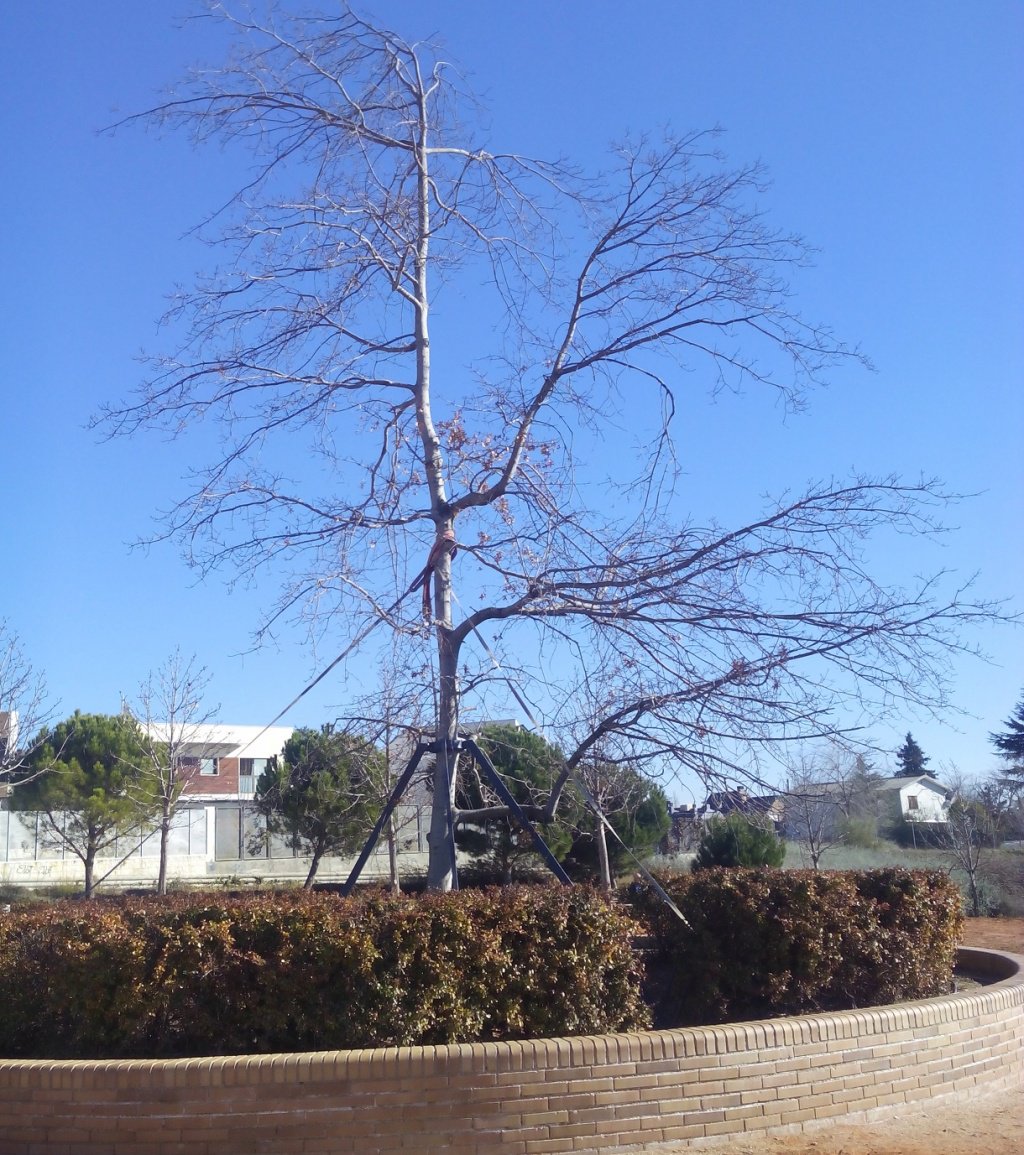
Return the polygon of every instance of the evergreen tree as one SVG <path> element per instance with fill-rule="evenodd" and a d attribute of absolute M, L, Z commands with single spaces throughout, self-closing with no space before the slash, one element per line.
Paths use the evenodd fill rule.
<path fill-rule="evenodd" d="M 304 886 L 310 888 L 324 855 L 347 854 L 356 850 L 372 826 L 377 810 L 375 781 L 383 774 L 384 755 L 364 739 L 324 725 L 320 730 L 305 728 L 295 730 L 284 746 L 282 764 L 270 764 L 257 781 L 255 805 L 266 820 L 268 834 L 283 835 L 292 849 L 311 858 L 310 866 Z"/>
<path fill-rule="evenodd" d="M 565 761 L 562 751 L 539 735 L 513 724 L 485 726 L 479 743 L 510 792 L 531 820 L 538 821 L 542 803 L 548 797 Z M 478 773 L 460 782 L 457 805 L 468 812 L 470 827 L 460 826 L 457 832 L 457 842 L 461 848 L 479 857 L 480 864 L 506 884 L 515 880 L 515 875 L 539 863 L 530 834 L 511 816 L 487 819 L 481 828 L 474 823 L 473 811 L 486 810 L 494 800 L 490 790 Z M 541 836 L 555 858 L 561 861 L 572 847 L 573 807 L 563 807 L 557 820 L 537 827 Z"/>
<path fill-rule="evenodd" d="M 1022 694 L 1010 717 L 1003 723 L 1005 728 L 1002 732 L 990 734 L 990 740 L 1002 758 L 1007 761 L 1006 773 L 1015 777 L 1024 779 L 1024 694 Z"/>
<path fill-rule="evenodd" d="M 577 773 L 614 832 L 611 836 L 589 806 L 582 806 L 574 835 L 570 858 L 584 873 L 596 877 L 603 888 L 612 890 L 614 873 L 628 865 L 633 857 L 642 859 L 656 850 L 671 826 L 670 805 L 662 789 L 631 766 L 608 762 L 595 762 L 577 767 Z"/>
<path fill-rule="evenodd" d="M 142 832 L 146 822 L 159 812 L 159 800 L 147 786 L 142 769 L 145 759 L 145 737 L 132 717 L 76 713 L 39 737 L 27 768 L 28 780 L 14 789 L 14 804 L 17 809 L 41 814 L 40 835 L 45 846 L 66 851 L 81 859 L 85 872 L 85 897 L 91 897 L 96 884 L 94 863 L 103 851 L 115 854 L 117 839 Z"/>
<path fill-rule="evenodd" d="M 896 755 L 898 761 L 900 777 L 915 777 L 927 773 L 925 767 L 929 760 L 910 732 L 908 732 L 903 745 L 897 750 Z"/>
<path fill-rule="evenodd" d="M 703 833 L 691 870 L 696 871 L 710 867 L 781 867 L 785 859 L 785 845 L 772 830 L 753 824 L 741 814 L 732 814 L 727 817 L 711 819 Z"/>

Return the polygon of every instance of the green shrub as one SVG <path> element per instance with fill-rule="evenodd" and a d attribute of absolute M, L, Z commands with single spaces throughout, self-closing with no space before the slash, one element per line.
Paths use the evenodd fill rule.
<path fill-rule="evenodd" d="M 845 846 L 874 850 L 880 846 L 881 842 L 878 832 L 877 819 L 871 817 L 845 818 L 840 824 L 839 830 L 842 842 Z"/>
<path fill-rule="evenodd" d="M 785 845 L 772 830 L 753 824 L 742 815 L 732 814 L 725 818 L 715 818 L 709 822 L 700 839 L 692 869 L 697 871 L 713 867 L 781 867 L 785 859 Z"/>
<path fill-rule="evenodd" d="M 707 869 L 696 874 L 667 877 L 661 881 L 685 918 L 685 924 L 643 887 L 634 888 L 633 901 L 650 926 L 655 943 L 648 992 L 658 1025 L 700 1024 L 792 1013 L 873 1005 L 937 994 L 949 990 L 957 940 L 963 923 L 959 894 L 945 874 L 894 869 L 843 873 L 802 871 Z"/>
<path fill-rule="evenodd" d="M 25 908 L 0 918 L 0 1055 L 12 1057 L 160 1057 L 362 1047 L 590 1033 L 634 1029 L 648 1023 L 632 941 L 635 925 L 626 913 L 586 888 L 537 887 L 406 898 L 374 894 L 358 899 L 297 892 L 229 897 L 176 895 L 160 900 L 134 898 Z"/>

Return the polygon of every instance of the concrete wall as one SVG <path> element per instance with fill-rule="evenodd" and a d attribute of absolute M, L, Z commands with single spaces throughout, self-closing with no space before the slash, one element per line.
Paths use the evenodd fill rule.
<path fill-rule="evenodd" d="M 1024 957 L 966 949 L 960 962 L 1001 980 L 978 991 L 890 1007 L 706 1028 L 522 1042 L 170 1061 L 98 1062 L 0 1061 L 0 1154 L 5 1155 L 300 1155 L 456 1150 L 467 1155 L 605 1151 L 723 1134 L 821 1126 L 838 1116 L 886 1113 L 939 1096 L 967 1098 L 984 1089 L 1021 1085 L 1024 1073 Z"/>

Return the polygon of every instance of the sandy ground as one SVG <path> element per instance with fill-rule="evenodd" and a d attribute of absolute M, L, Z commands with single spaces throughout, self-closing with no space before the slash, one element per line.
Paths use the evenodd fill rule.
<path fill-rule="evenodd" d="M 1014 1091 L 985 1095 L 954 1105 L 936 1105 L 905 1110 L 890 1120 L 831 1125 L 823 1131 L 739 1139 L 677 1147 L 678 1152 L 700 1150 L 719 1155 L 910 1155 L 1017 1155 L 1024 1152 L 1024 1086 Z M 1024 919 L 969 919 L 964 944 L 1001 949 L 1024 955 Z"/>

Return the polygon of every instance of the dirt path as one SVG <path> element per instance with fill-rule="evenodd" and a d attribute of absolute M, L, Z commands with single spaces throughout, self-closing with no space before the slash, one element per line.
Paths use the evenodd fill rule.
<path fill-rule="evenodd" d="M 1006 950 L 1015 953 L 1024 955 L 1024 918 L 969 918 L 967 924 L 964 939 L 966 945 Z"/>
<path fill-rule="evenodd" d="M 925 1105 L 901 1112 L 894 1119 L 859 1123 L 839 1123 L 819 1132 L 710 1141 L 676 1149 L 682 1151 L 704 1150 L 720 1155 L 1017 1155 L 1024 1150 L 1024 1086 L 1013 1091 L 973 1097 L 966 1103 Z M 1024 955 L 1024 919 L 969 919 L 964 944 L 1005 950 Z"/>

